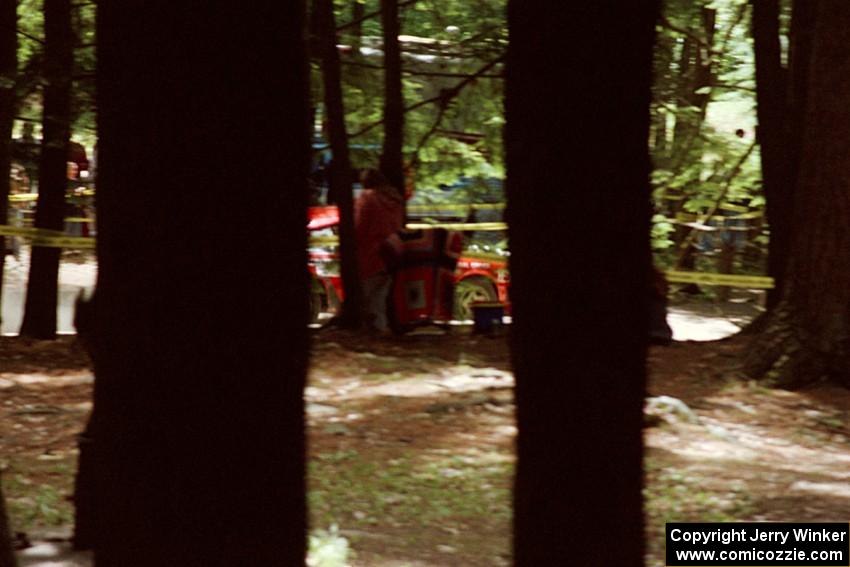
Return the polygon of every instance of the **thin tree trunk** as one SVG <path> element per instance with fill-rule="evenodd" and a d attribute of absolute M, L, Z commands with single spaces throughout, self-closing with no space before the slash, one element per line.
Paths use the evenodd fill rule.
<path fill-rule="evenodd" d="M 39 190 L 35 220 L 35 227 L 62 231 L 64 223 L 68 146 L 70 138 L 70 95 L 74 38 L 71 22 L 71 0 L 44 0 L 45 28 L 45 71 L 44 104 L 42 124 L 43 135 L 41 146 L 39 168 Z M 53 339 L 56 335 L 59 260 L 61 248 L 34 246 L 32 250 L 24 313 L 20 335 L 41 339 Z"/>
<path fill-rule="evenodd" d="M 10 0 L 0 5 L 0 225 L 8 224 L 8 198 L 10 193 L 11 141 L 13 129 L 16 100 L 15 86 L 17 82 L 17 0 Z M 6 239 L 0 234 L 0 323 L 2 323 L 2 294 L 5 268 L 6 246 Z"/>
<path fill-rule="evenodd" d="M 678 113 L 674 133 L 674 154 L 671 160 L 676 169 L 689 162 L 700 163 L 702 158 L 702 145 L 699 138 L 705 118 L 711 93 L 705 91 L 711 86 L 713 75 L 713 63 L 708 51 L 714 44 L 716 21 L 716 10 L 704 7 L 700 10 L 703 44 L 689 38 L 684 39 L 680 60 L 684 82 L 681 89 L 681 102 L 691 111 Z M 696 266 L 696 249 L 689 243 L 685 252 L 677 262 L 678 267 L 687 270 L 694 270 Z M 674 233 L 674 241 L 678 250 L 690 233 L 687 227 L 678 225 Z M 689 284 L 683 290 L 690 293 L 699 293 L 699 287 L 695 284 Z M 679 213 L 687 200 L 683 199 L 676 203 L 673 214 Z M 691 112 L 695 107 L 697 113 Z"/>
<path fill-rule="evenodd" d="M 398 0 L 381 0 L 382 14 L 385 83 L 384 87 L 384 136 L 381 160 L 381 170 L 393 186 L 404 196 L 403 146 L 404 142 L 404 103 L 402 87 L 402 74 L 401 49 L 398 37 L 401 33 Z"/>
<path fill-rule="evenodd" d="M 304 564 L 306 541 L 304 386 L 307 362 L 308 282 L 305 226 L 310 156 L 308 76 L 302 3 L 261 0 L 246 10 L 244 2 L 229 0 L 206 5 L 200 19 L 195 5 L 164 0 L 130 0 L 98 3 L 98 283 L 92 306 L 95 381 L 92 453 L 96 511 L 95 560 L 97 567 L 227 567 Z"/>
<path fill-rule="evenodd" d="M 693 50 L 700 48 L 691 37 L 685 37 L 682 41 L 678 59 L 679 77 L 677 107 L 687 107 L 689 103 L 689 98 L 693 90 L 694 75 Z M 673 136 L 673 161 L 680 166 L 683 159 L 678 156 L 687 150 L 690 145 L 690 131 L 692 126 L 691 121 L 687 120 L 684 112 L 681 108 L 676 115 Z"/>
<path fill-rule="evenodd" d="M 850 94 L 850 5 L 841 0 L 818 0 L 817 5 L 805 113 L 805 130 L 800 164 L 798 187 L 794 194 L 793 232 L 783 298 L 771 313 L 747 356 L 747 369 L 752 376 L 768 378 L 782 386 L 798 386 L 826 379 L 850 386 L 850 262 L 850 226 L 847 222 L 850 206 L 850 119 L 843 107 Z"/>
<path fill-rule="evenodd" d="M 506 82 L 506 138 L 508 209 L 514 325 L 511 342 L 516 381 L 518 462 L 514 493 L 514 553 L 516 566 L 570 565 L 634 567 L 643 565 L 642 460 L 642 422 L 650 283 L 648 131 L 653 38 L 658 5 L 654 1 L 584 2 L 553 2 L 545 0 L 511 0 L 508 6 L 509 41 Z M 568 223 L 540 222 L 540 210 L 573 215 Z M 558 301 L 551 297 L 554 288 L 560 289 Z M 555 256 L 541 262 L 542 251 Z"/>
<path fill-rule="evenodd" d="M 362 22 L 365 15 L 365 0 L 352 0 L 351 21 L 356 23 L 352 27 L 351 31 L 353 54 L 355 57 L 359 57 L 362 40 Z"/>
<path fill-rule="evenodd" d="M 334 195 L 340 214 L 340 238 L 341 272 L 344 289 L 344 301 L 342 307 L 342 323 L 344 327 L 355 328 L 359 326 L 362 297 L 357 261 L 352 182 L 353 171 L 350 162 L 343 96 L 340 59 L 336 44 L 336 27 L 333 0 L 314 0 L 314 16 L 317 21 L 317 30 L 324 88 L 324 98 L 328 136 L 333 158 L 331 164 L 329 179 L 330 193 Z"/>

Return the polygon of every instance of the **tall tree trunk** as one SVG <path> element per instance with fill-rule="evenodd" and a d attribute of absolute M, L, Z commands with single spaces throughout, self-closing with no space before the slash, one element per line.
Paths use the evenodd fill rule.
<path fill-rule="evenodd" d="M 678 97 L 676 104 L 678 110 L 675 122 L 673 136 L 673 148 L 674 162 L 679 168 L 683 159 L 677 156 L 687 152 L 691 142 L 691 137 L 689 133 L 692 128 L 692 121 L 686 119 L 685 112 L 681 107 L 687 109 L 693 88 L 695 71 L 694 72 L 693 56 L 694 50 L 699 48 L 694 39 L 685 36 L 682 41 L 678 59 L 679 72 Z"/>
<path fill-rule="evenodd" d="M 0 225 L 8 224 L 8 199 L 10 192 L 11 143 L 16 102 L 17 66 L 17 0 L 10 0 L 0 5 Z M 6 247 L 6 239 L 0 234 L 0 308 L 2 304 L 2 293 L 5 267 Z M 3 318 L 0 314 L 0 324 Z"/>
<path fill-rule="evenodd" d="M 753 0 L 752 24 L 756 72 L 756 88 L 758 129 L 757 136 L 761 151 L 763 185 L 766 198 L 766 211 L 771 233 L 768 248 L 768 274 L 775 280 L 775 287 L 767 293 L 767 309 L 775 307 L 782 295 L 785 261 L 788 256 L 791 218 L 791 200 L 795 183 L 790 176 L 790 150 L 785 121 L 787 94 L 786 72 L 782 66 L 781 55 L 779 18 L 780 0 Z"/>
<path fill-rule="evenodd" d="M 206 5 L 200 18 L 195 5 L 164 0 L 131 0 L 97 4 L 99 166 L 97 199 L 99 276 L 93 306 L 92 354 L 95 372 L 93 435 L 96 516 L 95 563 L 100 567 L 304 565 L 306 532 L 304 411 L 303 394 L 307 362 L 308 282 L 305 229 L 310 153 L 308 78 L 302 3 L 261 0 L 246 10 L 243 1 L 229 0 Z"/>
<path fill-rule="evenodd" d="M 385 83 L 384 96 L 384 136 L 381 160 L 381 170 L 393 186 L 404 196 L 405 186 L 403 162 L 404 127 L 404 103 L 402 85 L 401 47 L 398 37 L 401 33 L 398 0 L 381 0 L 382 14 Z"/>
<path fill-rule="evenodd" d="M 783 298 L 769 317 L 764 329 L 756 339 L 747 359 L 748 370 L 752 375 L 766 377 L 780 385 L 797 386 L 828 378 L 850 386 L 850 232 L 847 221 L 850 202 L 850 118 L 844 107 L 850 93 L 850 4 L 841 0 L 818 0 L 817 4 L 805 112 L 805 126 L 797 189 L 794 193 L 793 230 Z"/>
<path fill-rule="evenodd" d="M 70 138 L 70 94 L 74 38 L 71 22 L 71 0 L 44 0 L 45 29 L 45 79 L 42 127 L 43 132 L 39 165 L 39 190 L 35 220 L 35 227 L 62 231 L 64 225 L 68 146 Z M 24 314 L 20 335 L 41 339 L 55 339 L 57 318 L 58 273 L 61 248 L 34 246 L 32 250 Z"/>
<path fill-rule="evenodd" d="M 511 0 L 508 6 L 509 42 L 506 83 L 506 142 L 508 208 L 514 326 L 511 343 L 517 384 L 518 460 L 514 494 L 514 549 L 516 566 L 595 565 L 639 566 L 643 564 L 642 461 L 642 408 L 644 395 L 650 273 L 648 132 L 652 52 L 657 6 L 652 0 L 608 2 L 554 2 L 546 0 Z M 577 212 L 568 223 L 540 222 L 540 211 Z M 558 242 L 556 257 L 541 263 L 540 254 Z M 552 300 L 552 288 L 562 290 L 559 301 Z M 553 175 L 563 182 L 553 188 Z M 611 544 L 611 534 L 617 534 L 616 546 Z"/>
<path fill-rule="evenodd" d="M 17 564 L 14 552 L 14 545 L 12 537 L 12 531 L 6 510 L 4 494 L 2 488 L 2 481 L 0 481 L 0 567 L 16 567 Z"/>
<path fill-rule="evenodd" d="M 684 77 L 681 102 L 689 111 L 678 113 L 674 133 L 674 168 L 680 168 L 687 163 L 701 163 L 703 150 L 700 135 L 711 96 L 709 91 L 713 81 L 713 64 L 710 51 L 713 47 L 716 28 L 716 10 L 702 6 L 700 10 L 700 19 L 702 43 L 690 38 L 685 38 L 679 65 L 688 72 Z M 677 267 L 688 270 L 696 269 L 696 250 L 694 246 L 686 242 L 691 230 L 679 224 L 674 233 L 674 240 L 678 254 Z M 686 201 L 682 199 L 676 203 L 673 214 L 680 212 Z M 699 287 L 692 283 L 684 289 L 690 292 L 698 292 Z M 683 251 L 681 246 L 687 246 Z M 689 189 L 685 188 L 686 195 Z"/>
<path fill-rule="evenodd" d="M 329 177 L 330 193 L 334 195 L 340 214 L 340 238 L 341 272 L 344 288 L 344 300 L 342 308 L 342 325 L 350 328 L 359 327 L 362 296 L 357 261 L 352 182 L 352 169 L 349 155 L 348 140 L 345 117 L 340 59 L 336 43 L 336 27 L 333 0 L 314 0 L 314 15 L 316 22 L 324 88 L 324 99 L 328 135 L 333 157 Z"/>
<path fill-rule="evenodd" d="M 775 279 L 775 287 L 767 293 L 767 309 L 773 309 L 783 297 L 786 265 L 791 246 L 793 194 L 797 184 L 801 155 L 805 104 L 816 1 L 795 2 L 792 11 L 791 41 L 788 70 L 782 67 L 779 20 L 780 5 L 778 0 L 753 0 L 753 32 L 756 67 L 756 80 L 758 111 L 758 137 L 761 148 L 762 172 L 766 202 L 766 210 L 771 236 L 768 247 L 768 273 Z"/>
<path fill-rule="evenodd" d="M 351 18 L 353 22 L 357 22 L 352 26 L 351 35 L 353 51 L 353 55 L 359 57 L 360 53 L 360 49 L 362 42 L 362 20 L 365 15 L 365 0 L 352 0 Z"/>
<path fill-rule="evenodd" d="M 813 41 L 817 0 L 793 0 L 786 85 L 786 119 L 784 124 L 787 158 L 787 175 L 791 188 L 785 200 L 790 201 L 781 205 L 787 205 L 789 209 L 782 221 L 785 225 L 778 226 L 780 243 L 776 254 L 787 258 L 791 252 L 794 225 L 793 216 L 794 193 L 800 190 L 799 182 L 805 130 L 810 69 L 812 59 Z M 780 287 L 784 288 L 784 267 L 781 272 Z M 771 238 L 774 238 L 774 229 L 771 225 Z M 782 297 L 774 295 L 773 302 Z M 782 234 L 782 226 L 789 234 Z"/>

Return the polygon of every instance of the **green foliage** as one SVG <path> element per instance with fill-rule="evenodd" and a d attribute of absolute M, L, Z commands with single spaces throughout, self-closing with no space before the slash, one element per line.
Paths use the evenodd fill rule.
<path fill-rule="evenodd" d="M 89 147 L 93 146 L 96 140 L 95 121 L 96 114 L 95 87 L 94 75 L 96 63 L 95 50 L 95 4 L 79 4 L 73 13 L 74 28 L 77 38 L 74 61 L 74 80 L 72 92 L 72 109 L 74 138 L 82 141 Z"/>
<path fill-rule="evenodd" d="M 671 259 L 665 256 L 674 249 L 670 246 L 677 213 L 702 213 L 727 203 L 745 204 L 752 211 L 763 211 L 759 153 L 755 151 L 741 164 L 755 135 L 754 64 L 749 28 L 749 10 L 745 0 L 724 0 L 692 2 L 688 0 L 670 0 L 665 5 L 663 22 L 659 25 L 655 61 L 655 82 L 653 86 L 651 146 L 654 166 L 652 181 L 656 214 L 653 219 L 652 243 L 663 264 Z M 707 28 L 704 16 L 706 9 L 714 9 L 715 23 L 714 28 Z"/>
<path fill-rule="evenodd" d="M 72 13 L 72 24 L 77 39 L 74 54 L 72 101 L 72 137 L 91 147 L 95 140 L 95 107 L 94 84 L 95 56 L 95 4 L 83 2 L 75 4 Z M 19 0 L 18 13 L 19 43 L 18 50 L 19 72 L 17 91 L 19 100 L 18 116 L 40 123 L 42 110 L 41 91 L 44 82 L 42 66 L 44 31 L 43 0 Z"/>
<path fill-rule="evenodd" d="M 674 226 L 665 215 L 655 214 L 652 219 L 651 243 L 653 250 L 661 250 L 666 249 L 672 246 L 673 242 L 670 237 L 676 228 Z"/>
<path fill-rule="evenodd" d="M 473 179 L 502 178 L 504 173 L 501 131 L 504 120 L 502 104 L 502 81 L 500 77 L 484 76 L 472 82 L 444 104 L 434 101 L 405 114 L 405 155 L 410 162 L 417 155 L 416 185 L 418 194 L 425 198 L 446 199 L 437 187 L 454 183 L 461 177 Z M 447 1 L 439 3 L 421 0 L 402 9 L 404 80 L 405 103 L 407 107 L 452 91 L 468 75 L 474 73 L 503 53 L 506 46 L 505 0 Z M 379 125 L 362 134 L 358 133 L 381 120 L 383 104 L 383 80 L 380 19 L 375 17 L 362 22 L 361 53 L 343 50 L 343 87 L 351 145 L 374 148 L 373 154 L 353 160 L 355 167 L 375 166 L 380 150 L 383 129 Z M 474 201 L 479 198 L 482 184 L 473 182 L 455 192 L 451 197 L 454 202 Z M 350 21 L 352 1 L 336 2 L 338 25 Z M 339 36 L 340 43 L 350 46 L 358 42 L 349 28 Z M 314 68 L 314 100 L 320 101 L 321 82 L 318 68 Z M 379 10 L 378 0 L 364 1 L 366 14 Z M 498 64 L 486 75 L 498 75 L 502 70 Z"/>
<path fill-rule="evenodd" d="M 45 466 L 36 465 L 12 474 L 4 474 L 3 487 L 7 502 L 9 517 L 14 530 L 27 532 L 35 529 L 60 526 L 71 524 L 73 517 L 72 505 L 65 496 L 70 488 L 71 467 L 63 463 L 47 468 L 50 483 L 34 482 L 30 476 L 35 474 L 44 475 Z"/>

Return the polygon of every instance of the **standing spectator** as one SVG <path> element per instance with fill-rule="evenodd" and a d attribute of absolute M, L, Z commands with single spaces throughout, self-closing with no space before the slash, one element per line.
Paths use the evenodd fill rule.
<path fill-rule="evenodd" d="M 381 333 L 388 332 L 387 301 L 391 282 L 391 278 L 380 252 L 382 246 L 387 238 L 402 228 L 404 212 L 402 197 L 399 193 L 378 170 L 370 169 L 365 171 L 362 177 L 363 191 L 355 202 L 355 228 L 359 269 L 363 294 L 364 321 L 368 329 Z"/>

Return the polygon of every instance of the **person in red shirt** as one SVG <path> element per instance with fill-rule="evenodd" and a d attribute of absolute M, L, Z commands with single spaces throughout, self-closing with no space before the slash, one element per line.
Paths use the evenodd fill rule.
<path fill-rule="evenodd" d="M 381 333 L 388 332 L 387 301 L 391 283 L 391 277 L 381 256 L 381 248 L 387 238 L 403 227 L 404 215 L 403 199 L 399 193 L 378 170 L 370 169 L 365 171 L 362 177 L 363 190 L 355 203 L 355 228 L 359 271 L 363 294 L 364 322 L 369 329 Z"/>

